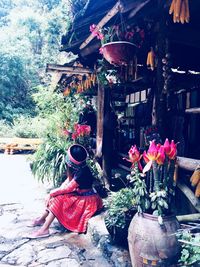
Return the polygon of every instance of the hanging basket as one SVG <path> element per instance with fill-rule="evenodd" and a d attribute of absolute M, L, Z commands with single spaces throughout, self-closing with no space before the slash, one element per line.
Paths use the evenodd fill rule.
<path fill-rule="evenodd" d="M 104 44 L 102 47 L 102 52 L 105 59 L 111 64 L 119 66 L 123 65 L 127 65 L 131 60 L 133 60 L 136 53 L 137 46 L 134 44 L 129 42 L 123 41 L 115 41 L 117 42 L 112 42 Z"/>

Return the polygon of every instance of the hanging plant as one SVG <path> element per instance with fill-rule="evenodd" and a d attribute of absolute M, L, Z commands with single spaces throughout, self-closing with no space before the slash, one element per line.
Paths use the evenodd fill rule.
<path fill-rule="evenodd" d="M 105 28 L 99 28 L 94 24 L 90 26 L 90 30 L 95 37 L 101 41 L 100 53 L 102 53 L 105 59 L 111 64 L 118 65 L 116 66 L 127 65 L 134 58 L 137 48 L 140 48 L 143 43 L 145 34 L 143 29 L 141 29 L 137 26 L 133 27 L 124 27 L 123 24 Z"/>

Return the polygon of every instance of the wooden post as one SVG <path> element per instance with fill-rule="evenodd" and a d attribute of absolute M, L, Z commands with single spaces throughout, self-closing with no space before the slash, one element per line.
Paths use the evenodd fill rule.
<path fill-rule="evenodd" d="M 104 87 L 100 82 L 98 85 L 97 107 L 97 127 L 96 148 L 96 155 L 97 159 L 102 159 L 102 165 L 103 173 L 104 185 L 109 188 L 112 175 L 112 170 L 111 166 L 113 149 L 112 142 L 113 142 L 112 129 L 111 130 L 106 128 L 107 122 L 105 121 L 110 115 L 110 88 L 104 88 Z"/>
<path fill-rule="evenodd" d="M 165 17 L 162 15 L 158 23 L 157 42 L 157 52 L 156 50 L 157 58 L 157 67 L 156 78 L 155 99 L 155 114 L 156 124 L 158 127 L 159 133 L 160 133 L 163 140 L 166 136 L 165 118 L 166 112 L 166 94 L 163 93 L 164 82 L 163 75 L 163 58 L 165 57 L 166 51 L 166 30 Z M 160 9 L 160 14 L 164 13 L 163 12 L 164 8 L 163 2 L 162 0 L 158 0 L 158 2 Z"/>
<path fill-rule="evenodd" d="M 105 89 L 104 108 L 104 112 L 103 137 L 103 146 L 102 150 L 103 154 L 103 159 L 102 164 L 103 168 L 103 172 L 106 183 L 108 187 L 111 185 L 112 173 L 113 150 L 113 145 L 115 122 L 115 117 L 113 111 L 111 110 L 110 99 L 110 88 L 108 87 L 106 88 Z"/>
<path fill-rule="evenodd" d="M 96 156 L 97 158 L 101 158 L 102 157 L 102 153 L 103 137 L 103 129 L 104 111 L 104 107 L 105 89 L 103 85 L 99 83 L 98 84 L 97 104 L 97 128 L 96 145 Z"/>

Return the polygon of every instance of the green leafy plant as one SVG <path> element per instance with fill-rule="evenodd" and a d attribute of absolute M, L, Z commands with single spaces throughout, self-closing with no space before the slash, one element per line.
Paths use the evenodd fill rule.
<path fill-rule="evenodd" d="M 50 87 L 45 91 L 38 87 L 38 92 L 33 96 L 41 112 L 41 117 L 49 121 L 43 133 L 44 138 L 43 140 L 43 144 L 41 145 L 33 156 L 32 161 L 32 171 L 35 176 L 44 183 L 45 180 L 53 182 L 54 186 L 58 186 L 62 181 L 63 177 L 63 173 L 65 173 L 65 157 L 67 149 L 70 145 L 76 141 L 71 138 L 71 134 L 67 135 L 65 133 L 66 128 L 70 133 L 74 132 L 74 126 L 77 122 L 79 118 L 79 115 L 84 106 L 85 101 L 78 95 L 70 97 L 66 100 L 61 93 L 56 92 Z"/>
<path fill-rule="evenodd" d="M 181 267 L 188 267 L 186 266 L 198 267 L 200 264 L 200 233 L 194 234 L 191 233 L 187 231 L 182 231 L 181 234 L 178 234 L 179 241 L 181 242 L 181 247 L 182 247 L 180 256 L 179 263 Z"/>
<path fill-rule="evenodd" d="M 150 206 L 150 202 L 148 196 L 147 188 L 144 179 L 142 179 L 141 175 L 138 170 L 138 166 L 136 165 L 132 170 L 130 175 L 127 177 L 131 184 L 132 184 L 133 188 L 132 190 L 133 190 L 135 200 L 135 204 L 139 213 L 142 213 L 142 211 L 147 210 L 148 210 Z"/>
<path fill-rule="evenodd" d="M 126 224 L 126 216 L 133 208 L 135 204 L 135 196 L 134 192 L 132 188 L 123 188 L 117 192 L 111 192 L 111 193 L 105 201 L 105 206 L 107 209 L 107 211 L 105 219 L 105 223 L 107 227 L 113 227 L 124 228 Z M 131 217 L 132 219 L 132 215 L 131 213 Z"/>
<path fill-rule="evenodd" d="M 47 181 L 52 181 L 54 185 L 55 186 L 59 186 L 62 182 L 64 172 L 65 173 L 66 169 L 65 158 L 67 150 L 70 144 L 66 139 L 62 138 L 48 137 L 43 144 L 41 144 L 37 151 L 34 155 L 34 158 L 31 167 L 33 173 L 37 178 L 39 180 L 43 182 L 46 180 Z"/>

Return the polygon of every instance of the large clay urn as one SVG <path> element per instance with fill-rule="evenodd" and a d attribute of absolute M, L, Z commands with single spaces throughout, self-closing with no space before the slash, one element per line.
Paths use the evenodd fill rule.
<path fill-rule="evenodd" d="M 133 218 L 129 227 L 128 234 L 128 243 L 132 266 L 135 267 L 145 267 L 149 266 L 170 267 L 174 267 L 178 259 L 180 251 L 180 245 L 175 234 L 180 227 L 178 222 L 175 216 L 169 216 L 163 217 L 163 225 L 158 224 L 158 217 L 146 213 L 140 214 L 137 213 Z"/>
<path fill-rule="evenodd" d="M 133 60 L 136 52 L 137 46 L 134 44 L 129 42 L 123 41 L 115 41 L 117 42 L 112 42 L 104 44 L 102 47 L 102 52 L 105 59 L 111 64 L 113 64 L 118 66 L 122 65 L 126 65 L 130 62 L 129 61 Z"/>

